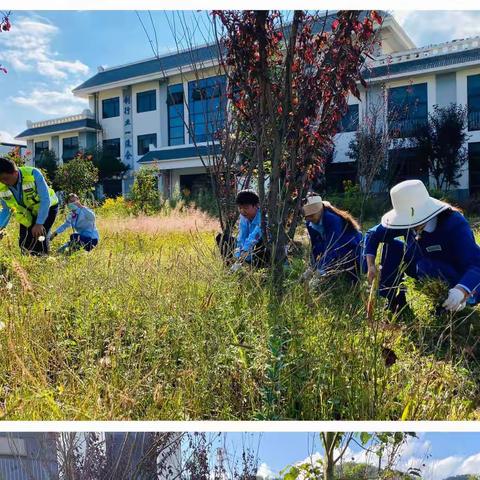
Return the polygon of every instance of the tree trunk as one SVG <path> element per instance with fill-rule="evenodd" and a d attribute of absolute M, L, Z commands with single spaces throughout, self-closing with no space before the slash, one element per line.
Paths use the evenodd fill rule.
<path fill-rule="evenodd" d="M 322 435 L 324 446 L 325 451 L 324 462 L 324 480 L 334 480 L 335 477 L 334 472 L 334 453 L 337 436 L 336 432 L 327 432 Z"/>

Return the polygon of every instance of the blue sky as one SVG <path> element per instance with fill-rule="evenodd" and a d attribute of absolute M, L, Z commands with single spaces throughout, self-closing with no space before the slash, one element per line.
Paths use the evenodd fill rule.
<path fill-rule="evenodd" d="M 425 480 L 441 480 L 449 476 L 480 472 L 480 433 L 438 433 L 419 433 L 418 438 L 410 440 L 404 449 L 398 464 L 399 468 L 421 467 Z M 239 452 L 244 444 L 256 451 L 258 448 L 260 463 L 260 471 L 264 474 L 268 472 L 276 473 L 288 465 L 294 464 L 306 459 L 310 456 L 322 453 L 318 433 L 292 433 L 288 432 L 276 433 L 230 433 L 226 434 L 227 451 L 234 451 Z M 365 457 L 360 448 L 355 446 L 347 453 L 347 458 L 355 457 L 359 461 L 373 461 L 372 457 Z"/>
<path fill-rule="evenodd" d="M 26 120 L 38 120 L 78 113 L 88 106 L 84 100 L 73 97 L 71 90 L 96 72 L 98 65 L 111 66 L 127 63 L 152 56 L 152 50 L 135 11 L 14 11 L 11 18 L 13 26 L 11 32 L 0 32 L 0 62 L 10 70 L 7 75 L 0 74 L 0 135 L 3 140 L 24 130 Z M 417 45 L 421 46 L 480 34 L 480 11 L 393 11 L 394 15 Z M 175 51 L 174 29 L 179 32 L 183 31 L 182 25 L 188 25 L 191 34 L 186 38 L 181 39 L 181 47 L 185 47 L 190 39 L 203 44 L 208 37 L 208 23 L 205 18 L 206 12 L 179 12 L 151 11 L 151 21 L 147 11 L 140 14 L 149 33 L 153 37 L 153 22 L 157 35 L 159 54 Z M 193 31 L 194 23 L 198 23 L 200 27 Z"/>

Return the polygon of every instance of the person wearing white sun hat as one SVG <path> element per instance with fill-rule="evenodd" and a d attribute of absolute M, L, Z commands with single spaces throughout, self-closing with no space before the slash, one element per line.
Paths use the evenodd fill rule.
<path fill-rule="evenodd" d="M 317 288 L 319 277 L 345 273 L 353 281 L 357 280 L 360 267 L 362 234 L 359 226 L 355 219 L 347 212 L 335 207 L 315 193 L 310 193 L 305 200 L 303 211 L 311 243 L 311 264 L 301 277 L 301 281 L 308 281 L 311 288 Z"/>
<path fill-rule="evenodd" d="M 428 277 L 442 279 L 448 283 L 450 288 L 449 293 L 442 306 L 448 311 L 455 312 L 464 308 L 467 303 L 474 304 L 480 300 L 480 248 L 476 243 L 471 227 L 459 210 L 447 203 L 430 197 L 424 184 L 419 180 L 407 180 L 394 186 L 390 192 L 393 209 L 382 216 L 381 223 L 368 231 L 365 238 L 365 253 L 368 271 L 368 279 L 371 283 L 377 274 L 375 259 L 379 244 L 383 243 L 380 278 L 380 294 L 388 299 L 390 308 L 394 310 L 406 306 L 405 291 L 398 289 L 404 273 L 411 277 L 419 279 Z M 404 237 L 405 241 L 401 241 L 398 237 Z"/>

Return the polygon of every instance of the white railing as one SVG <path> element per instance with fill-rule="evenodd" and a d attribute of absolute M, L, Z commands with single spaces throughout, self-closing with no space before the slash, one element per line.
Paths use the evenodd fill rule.
<path fill-rule="evenodd" d="M 83 112 L 83 113 L 54 119 L 46 120 L 35 122 L 28 122 L 28 127 L 31 128 L 46 127 L 44 126 L 56 125 L 69 122 L 87 119 L 93 119 L 94 115 L 90 112 Z"/>
<path fill-rule="evenodd" d="M 435 56 L 465 51 L 480 47 L 480 36 L 468 38 L 467 39 L 455 40 L 448 42 L 400 52 L 379 56 L 367 64 L 370 68 L 394 64 L 414 60 L 433 57 Z"/>

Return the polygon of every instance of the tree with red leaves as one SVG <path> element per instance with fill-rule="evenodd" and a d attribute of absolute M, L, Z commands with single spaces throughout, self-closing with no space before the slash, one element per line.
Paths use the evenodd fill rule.
<path fill-rule="evenodd" d="M 10 30 L 11 26 L 10 19 L 9 21 L 10 12 L 6 13 L 2 12 L 0 12 L 0 32 L 7 32 Z M 0 65 L 0 69 L 3 73 L 7 73 L 7 69 L 1 64 Z"/>
<path fill-rule="evenodd" d="M 358 83 L 366 85 L 362 75 L 362 68 L 367 57 L 372 53 L 376 43 L 374 24 L 383 21 L 377 12 L 339 11 L 330 26 L 328 15 L 294 11 L 292 22 L 286 22 L 279 11 L 228 11 L 213 11 L 214 18 L 221 24 L 222 63 L 228 79 L 227 96 L 231 103 L 230 115 L 242 126 L 244 136 L 254 139 L 254 154 L 247 158 L 243 167 L 256 173 L 262 210 L 262 227 L 264 236 L 269 238 L 274 278 L 281 281 L 287 246 L 293 236 L 299 220 L 302 203 L 314 177 L 323 170 L 324 164 L 331 151 L 340 120 L 347 109 L 349 93 L 360 98 Z M 224 129 L 224 136 L 230 133 Z"/>

